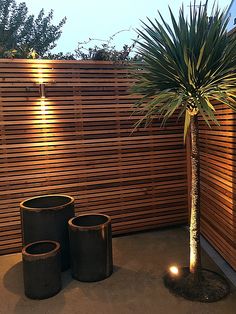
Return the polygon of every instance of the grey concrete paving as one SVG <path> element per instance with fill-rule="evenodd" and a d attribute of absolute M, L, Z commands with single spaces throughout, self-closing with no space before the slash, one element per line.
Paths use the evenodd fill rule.
<path fill-rule="evenodd" d="M 71 314 L 127 314 L 131 313 L 142 314 L 236 314 L 236 291 L 233 287 L 231 294 L 225 299 L 216 303 L 204 304 L 187 301 L 171 294 L 162 284 L 162 276 L 165 269 L 171 264 L 186 265 L 188 260 L 188 234 L 184 228 L 173 228 L 121 237 L 113 239 L 113 247 L 115 271 L 112 276 L 103 281 L 94 283 L 83 283 L 71 279 L 69 271 L 63 274 L 63 290 L 57 295 L 49 299 L 40 301 L 31 300 L 24 296 L 23 289 L 21 255 L 17 254 L 0 257 L 0 314 L 16 314 Z M 203 263 L 205 267 L 217 270 L 215 265 L 206 254 L 203 254 Z"/>

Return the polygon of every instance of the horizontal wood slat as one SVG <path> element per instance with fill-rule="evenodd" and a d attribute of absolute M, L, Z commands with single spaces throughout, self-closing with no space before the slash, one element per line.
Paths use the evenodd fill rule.
<path fill-rule="evenodd" d="M 19 202 L 33 196 L 57 193 L 75 196 L 77 214 L 95 211 L 108 214 L 112 217 L 114 235 L 187 222 L 187 196 L 186 153 L 183 144 L 183 126 L 181 120 L 178 125 L 174 116 L 164 127 L 160 127 L 160 123 L 157 119 L 147 129 L 141 127 L 133 133 L 133 126 L 139 117 L 132 114 L 134 104 L 139 98 L 129 93 L 129 88 L 133 81 L 128 68 L 122 64 L 115 64 L 111 62 L 31 60 L 12 60 L 0 59 L 0 128 L 1 132 L 0 155 L 0 254 L 16 252 L 21 248 Z M 39 83 L 45 83 L 45 99 L 40 98 Z"/>
<path fill-rule="evenodd" d="M 236 183 L 236 122 L 236 115 L 232 110 L 227 108 L 225 105 L 215 104 L 216 112 L 216 117 L 221 126 L 212 125 L 211 130 L 206 126 L 203 121 L 200 121 L 200 144 L 201 166 L 201 191 L 202 233 L 207 239 L 218 251 L 232 267 L 236 270 Z"/>

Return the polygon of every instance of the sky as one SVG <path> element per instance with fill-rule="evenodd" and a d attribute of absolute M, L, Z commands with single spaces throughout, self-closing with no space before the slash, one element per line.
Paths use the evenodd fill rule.
<path fill-rule="evenodd" d="M 123 31 L 116 35 L 112 43 L 120 50 L 124 44 L 131 44 L 133 39 L 137 36 L 134 30 L 141 27 L 141 20 L 146 22 L 146 16 L 152 19 L 158 17 L 157 12 L 159 10 L 165 19 L 169 22 L 168 4 L 176 17 L 182 2 L 187 10 L 190 0 L 120 0 L 116 1 L 112 0 L 42 0 L 24 0 L 31 14 L 37 15 L 43 7 L 46 13 L 53 8 L 54 14 L 53 24 L 57 24 L 66 15 L 67 21 L 63 27 L 63 31 L 61 36 L 57 43 L 57 47 L 52 51 L 57 52 L 73 52 L 77 47 L 79 42 L 85 42 L 90 38 L 107 40 L 112 35 L 122 30 L 130 30 L 128 31 Z M 232 0 L 218 0 L 219 7 L 223 9 L 229 6 Z M 93 41 L 88 45 L 92 47 L 96 44 L 101 45 L 102 41 Z M 214 1 L 215 0 L 209 0 L 209 8 Z M 19 3 L 24 1 L 16 0 Z"/>

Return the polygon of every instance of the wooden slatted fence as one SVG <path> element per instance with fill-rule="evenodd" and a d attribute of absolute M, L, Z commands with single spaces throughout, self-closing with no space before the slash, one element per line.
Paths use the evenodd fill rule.
<path fill-rule="evenodd" d="M 236 270 L 236 114 L 230 109 L 223 105 L 217 104 L 215 105 L 217 112 L 216 116 L 221 126 L 212 125 L 210 130 L 202 120 L 200 123 L 200 141 L 201 163 L 201 195 L 202 233 L 232 267 Z"/>
<path fill-rule="evenodd" d="M 82 213 L 94 211 L 108 214 L 112 217 L 114 234 L 119 234 L 187 222 L 187 193 L 186 156 L 183 144 L 183 125 L 176 123 L 176 118 L 171 119 L 164 128 L 160 128 L 160 123 L 156 120 L 149 128 L 141 128 L 132 134 L 133 126 L 138 117 L 131 115 L 136 98 L 127 91 L 132 83 L 128 70 L 124 65 L 107 62 L 95 62 L 28 60 L 12 60 L 0 59 L 0 123 L 1 127 L 0 170 L 0 254 L 15 252 L 21 248 L 19 205 L 20 201 L 33 196 L 56 193 L 73 195 L 76 200 L 76 213 Z M 45 83 L 46 99 L 41 99 L 39 93 L 39 83 Z"/>

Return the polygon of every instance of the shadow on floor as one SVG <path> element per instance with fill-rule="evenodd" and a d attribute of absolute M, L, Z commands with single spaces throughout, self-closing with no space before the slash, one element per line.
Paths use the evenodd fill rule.
<path fill-rule="evenodd" d="M 10 268 L 5 274 L 3 278 L 3 283 L 6 289 L 13 293 L 18 295 L 23 293 L 24 289 L 23 280 L 22 261 L 20 261 Z"/>
<path fill-rule="evenodd" d="M 80 282 L 72 279 L 68 280 L 65 288 L 62 293 L 72 293 L 79 290 L 79 294 L 84 296 L 86 300 L 91 302 L 108 303 L 120 303 L 122 302 L 127 303 L 135 299 L 142 299 L 144 291 L 155 296 L 157 292 L 157 287 L 159 287 L 162 280 L 162 278 L 158 278 L 150 273 L 145 271 L 141 269 L 137 271 L 117 266 L 114 266 L 114 271 L 112 275 L 104 280 L 96 282 L 84 283 L 86 282 Z M 69 276 L 68 272 L 66 275 Z"/>
<path fill-rule="evenodd" d="M 74 280 L 71 276 L 70 269 L 62 274 L 62 291 L 57 295 L 49 299 L 40 301 L 40 306 L 42 310 L 42 313 L 47 313 L 47 304 L 53 305 L 53 313 L 64 313 L 63 311 L 66 295 L 70 294 L 72 297 L 81 298 L 89 302 L 103 304 L 101 303 L 110 304 L 128 303 L 143 298 L 143 293 L 148 293 L 150 296 L 155 298 L 158 292 L 158 287 L 161 283 L 158 283 L 161 279 L 141 269 L 136 271 L 115 265 L 114 270 L 112 275 L 106 279 L 98 282 L 85 283 Z M 30 312 L 34 313 L 34 308 L 38 308 L 38 301 L 34 300 L 31 300 L 24 296 L 24 292 L 22 268 L 22 262 L 19 262 L 9 269 L 5 275 L 3 281 L 6 289 L 19 296 L 17 303 L 15 304 L 14 313 L 30 313 Z"/>

